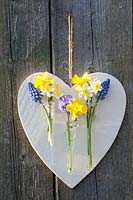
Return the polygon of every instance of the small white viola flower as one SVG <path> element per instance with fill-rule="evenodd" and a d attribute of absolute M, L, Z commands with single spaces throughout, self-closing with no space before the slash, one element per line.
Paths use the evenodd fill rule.
<path fill-rule="evenodd" d="M 101 81 L 96 79 L 90 82 L 90 86 L 92 90 L 92 92 L 96 95 L 98 91 L 101 91 L 102 90 Z"/>

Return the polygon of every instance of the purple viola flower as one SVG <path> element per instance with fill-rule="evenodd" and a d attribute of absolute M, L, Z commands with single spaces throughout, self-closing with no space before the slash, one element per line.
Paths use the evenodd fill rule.
<path fill-rule="evenodd" d="M 41 100 L 42 96 L 39 90 L 35 88 L 33 84 L 30 82 L 28 84 L 28 88 L 30 96 L 32 100 L 33 101 L 37 103 L 37 101 Z"/>
<path fill-rule="evenodd" d="M 58 99 L 57 104 L 58 109 L 62 111 L 63 112 L 67 112 L 66 107 L 66 105 L 70 104 L 72 101 L 72 96 L 70 95 L 63 95 Z"/>

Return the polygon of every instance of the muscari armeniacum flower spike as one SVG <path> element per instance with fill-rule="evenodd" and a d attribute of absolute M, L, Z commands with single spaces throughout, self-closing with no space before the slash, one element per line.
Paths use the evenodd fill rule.
<path fill-rule="evenodd" d="M 110 85 L 110 79 L 106 79 L 108 80 L 102 82 L 101 84 L 102 88 L 102 90 L 97 93 L 96 98 L 102 100 L 105 98 L 108 92 Z"/>
<path fill-rule="evenodd" d="M 39 90 L 35 88 L 33 84 L 30 82 L 28 84 L 29 93 L 32 100 L 33 101 L 37 103 L 37 102 L 41 100 L 42 96 Z"/>

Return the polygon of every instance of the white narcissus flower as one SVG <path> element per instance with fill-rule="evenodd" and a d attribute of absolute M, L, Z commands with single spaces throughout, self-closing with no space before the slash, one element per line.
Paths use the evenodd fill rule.
<path fill-rule="evenodd" d="M 56 83 L 56 84 L 53 85 L 53 95 L 57 98 L 59 98 L 61 95 L 60 89 L 60 85 Z"/>
<path fill-rule="evenodd" d="M 101 91 L 102 90 L 101 81 L 96 79 L 90 82 L 90 86 L 92 90 L 92 92 L 96 95 L 98 91 Z"/>
<path fill-rule="evenodd" d="M 79 97 L 82 98 L 82 97 L 86 100 L 91 97 L 93 96 L 92 90 L 90 86 L 86 83 L 82 86 L 84 87 L 78 87 L 77 89 Z"/>
<path fill-rule="evenodd" d="M 59 84 L 55 84 L 53 85 L 49 85 L 45 86 L 45 87 L 41 93 L 41 95 L 44 95 L 42 96 L 46 95 L 48 97 L 54 97 L 58 98 L 61 94 L 60 89 L 60 85 Z"/>

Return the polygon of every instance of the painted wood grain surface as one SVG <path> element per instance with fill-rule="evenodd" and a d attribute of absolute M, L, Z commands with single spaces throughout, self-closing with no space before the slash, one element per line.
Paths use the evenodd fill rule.
<path fill-rule="evenodd" d="M 0 200 L 133 200 L 133 127 L 132 123 L 133 111 L 133 78 L 132 55 L 132 0 L 72 0 L 56 0 L 0 0 L 0 93 L 1 97 L 0 100 Z M 74 19 L 73 23 L 74 27 L 73 40 L 73 73 L 82 73 L 89 70 L 90 66 L 93 70 L 107 72 L 113 75 L 121 81 L 126 91 L 128 103 L 124 120 L 118 136 L 115 142 L 109 152 L 92 173 L 79 184 L 75 189 L 71 190 L 57 178 L 51 172 L 41 161 L 31 147 L 25 135 L 19 120 L 17 109 L 17 94 L 19 87 L 24 79 L 31 73 L 47 70 L 57 75 L 67 82 L 69 81 L 68 70 L 68 26 L 67 17 L 70 12 Z"/>

